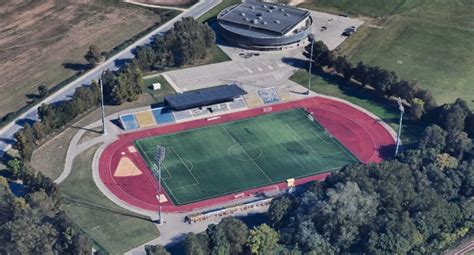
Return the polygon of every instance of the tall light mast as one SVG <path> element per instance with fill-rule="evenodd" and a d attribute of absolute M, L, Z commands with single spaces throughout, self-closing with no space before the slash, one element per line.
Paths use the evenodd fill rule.
<path fill-rule="evenodd" d="M 304 93 L 307 95 L 309 95 L 311 86 L 311 80 L 312 76 L 311 74 L 313 58 L 313 54 L 314 38 L 314 34 L 313 36 L 312 34 L 308 36 L 308 39 L 311 41 L 310 56 L 308 71 L 308 87 L 306 92 Z"/>
<path fill-rule="evenodd" d="M 161 197 L 162 191 L 161 180 L 162 182 L 161 173 L 161 165 L 165 158 L 165 154 L 166 150 L 163 146 L 158 145 L 156 146 L 155 157 L 155 168 L 158 174 L 158 191 L 157 198 L 160 204 L 159 207 L 159 223 L 162 224 L 164 223 L 161 208 Z"/>
<path fill-rule="evenodd" d="M 102 134 L 105 135 L 107 134 L 106 126 L 105 121 L 105 114 L 104 101 L 103 84 L 103 80 L 104 70 L 102 70 L 100 79 L 99 80 L 100 89 L 101 97 L 101 103 L 102 121 Z"/>
<path fill-rule="evenodd" d="M 398 98 L 398 102 L 400 113 L 399 126 L 397 136 L 396 147 L 395 152 L 395 156 L 398 154 L 401 140 L 401 133 L 402 127 L 403 115 L 405 110 L 400 97 Z"/>

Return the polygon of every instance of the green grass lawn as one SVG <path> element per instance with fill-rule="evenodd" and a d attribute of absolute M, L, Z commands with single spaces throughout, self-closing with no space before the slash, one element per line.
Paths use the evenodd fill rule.
<path fill-rule="evenodd" d="M 102 247 L 112 254 L 122 254 L 127 251 L 146 242 L 158 237 L 159 234 L 157 229 L 149 218 L 134 214 L 116 205 L 105 197 L 97 188 L 92 178 L 92 172 L 91 168 L 93 155 L 98 147 L 89 150 L 78 156 L 74 162 L 73 168 L 71 174 L 59 187 L 65 203 L 65 210 L 68 216 L 83 230 Z"/>
<path fill-rule="evenodd" d="M 322 126 L 308 118 L 308 114 L 302 108 L 283 112 L 275 113 L 186 131 L 172 134 L 143 139 L 136 141 L 136 146 L 144 160 L 152 167 L 156 144 L 166 147 L 166 157 L 162 166 L 163 171 L 162 175 L 164 185 L 175 204 L 181 205 L 240 191 L 281 182 L 291 178 L 298 178 L 338 169 L 357 160 L 348 150 L 326 132 Z"/>
<path fill-rule="evenodd" d="M 331 9 L 356 15 L 362 15 L 374 17 L 385 16 L 389 19 L 379 28 L 370 28 L 368 35 L 349 52 L 352 62 L 363 61 L 372 65 L 377 65 L 396 72 L 401 78 L 409 80 L 414 79 L 420 82 L 421 87 L 431 90 L 440 104 L 451 102 L 460 97 L 469 102 L 470 106 L 474 106 L 474 74 L 473 70 L 474 60 L 474 1 L 468 0 L 461 0 L 457 1 L 447 0 L 432 1 L 428 0 L 388 0 L 384 1 L 374 0 L 309 0 L 304 6 L 317 9 Z"/>
<path fill-rule="evenodd" d="M 350 84 L 346 84 L 342 79 L 335 78 L 321 73 L 317 75 L 313 73 L 312 78 L 311 90 L 321 94 L 337 97 L 348 101 L 362 107 L 376 115 L 390 125 L 394 130 L 398 130 L 399 112 L 397 107 L 395 104 L 391 104 L 375 95 L 370 90 L 363 90 Z M 402 132 L 402 141 L 406 146 L 414 145 L 420 136 L 424 128 L 425 127 L 406 120 Z M 289 79 L 307 87 L 308 81 L 308 73 L 304 70 L 299 70 Z"/>

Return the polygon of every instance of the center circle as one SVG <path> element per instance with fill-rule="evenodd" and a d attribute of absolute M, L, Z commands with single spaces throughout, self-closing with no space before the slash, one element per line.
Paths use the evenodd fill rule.
<path fill-rule="evenodd" d="M 260 147 L 252 143 L 238 143 L 231 145 L 228 149 L 228 155 L 235 159 L 242 161 L 249 161 L 259 159 L 262 155 L 263 153 Z"/>

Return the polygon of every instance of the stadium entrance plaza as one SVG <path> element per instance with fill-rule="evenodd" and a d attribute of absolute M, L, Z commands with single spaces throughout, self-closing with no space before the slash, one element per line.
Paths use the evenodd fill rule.
<path fill-rule="evenodd" d="M 289 90 L 294 100 L 308 97 L 301 93 L 306 92 L 306 88 L 287 79 L 299 68 L 305 67 L 306 58 L 302 55 L 304 48 L 293 49 L 285 51 L 259 52 L 259 56 L 255 55 L 245 59 L 241 53 L 256 52 L 224 45 L 219 46 L 233 59 L 227 62 L 202 66 L 162 73 L 177 92 L 181 92 L 230 83 L 236 83 L 242 86 L 246 91 L 254 91 L 262 88 L 279 86 Z M 364 22 L 360 20 L 311 11 L 313 19 L 313 30 L 316 40 L 322 40 L 331 49 L 335 48 L 347 38 L 340 35 L 346 28 L 352 26 L 358 27 Z M 173 213 L 164 215 L 165 225 L 156 225 L 160 231 L 160 237 L 147 243 L 165 245 L 181 240 L 187 232 L 200 232 L 205 230 L 208 224 L 217 223 L 218 219 L 189 224 L 184 222 L 184 218 L 191 213 Z M 123 112 L 107 116 L 107 125 L 108 134 L 79 144 L 79 140 L 84 135 L 85 130 L 79 131 L 69 145 L 64 172 L 57 181 L 62 181 L 67 177 L 71 170 L 72 163 L 76 155 L 95 145 L 112 141 L 124 131 L 112 123 Z M 106 196 L 117 204 L 133 212 L 148 216 L 156 220 L 159 213 L 139 209 L 128 205 L 116 197 L 102 184 L 95 168 L 93 172 L 94 180 L 98 187 Z M 259 207 L 245 212 L 240 212 L 235 216 L 243 216 L 254 213 L 266 211 L 268 207 Z M 128 254 L 144 254 L 144 244 L 131 250 Z M 89 129 L 101 126 L 101 121 L 99 120 L 84 128 Z M 94 168 L 97 167 L 97 160 L 101 150 L 99 149 L 94 159 Z M 230 202 L 225 205 L 230 205 L 245 202 L 244 200 Z M 207 211 L 213 208 L 204 208 L 194 212 Z M 325 31 L 320 31 L 322 26 L 328 27 Z M 126 112 L 136 111 L 140 109 L 131 109 Z M 215 207 L 223 207 L 223 204 Z"/>

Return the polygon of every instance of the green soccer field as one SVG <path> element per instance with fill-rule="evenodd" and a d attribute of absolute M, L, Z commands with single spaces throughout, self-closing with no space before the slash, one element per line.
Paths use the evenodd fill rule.
<path fill-rule="evenodd" d="M 295 109 L 231 122 L 194 129 L 177 133 L 142 139 L 135 142 L 137 149 L 149 166 L 151 166 L 157 144 L 166 147 L 166 157 L 162 166 L 162 183 L 175 205 L 182 205 L 249 189 L 278 183 L 291 178 L 299 178 L 338 169 L 350 163 L 359 162 L 353 155 L 317 123 L 309 118 L 307 113 L 301 109 Z"/>

